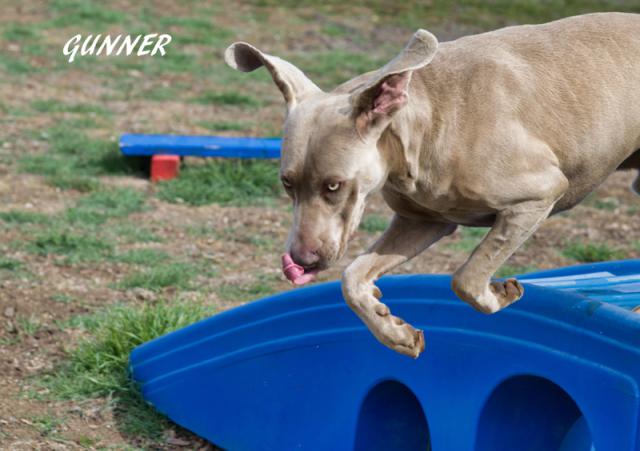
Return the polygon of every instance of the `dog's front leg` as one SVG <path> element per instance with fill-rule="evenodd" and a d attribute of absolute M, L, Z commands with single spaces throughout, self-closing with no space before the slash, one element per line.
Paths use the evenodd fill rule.
<path fill-rule="evenodd" d="M 424 349 L 424 339 L 422 331 L 417 330 L 396 316 L 391 315 L 389 308 L 379 301 L 382 292 L 373 284 L 380 276 L 394 267 L 414 257 L 444 236 L 452 233 L 456 227 L 452 224 L 428 222 L 401 217 L 396 214 L 389 227 L 368 252 L 355 259 L 345 270 L 342 279 L 342 288 L 345 299 L 348 304 L 367 326 L 373 334 L 381 343 L 398 352 L 416 358 Z"/>
<path fill-rule="evenodd" d="M 545 201 L 531 201 L 521 203 L 499 213 L 493 226 L 465 263 L 456 272 L 452 280 L 452 288 L 459 297 L 483 313 L 494 313 L 516 301 L 522 297 L 524 290 L 520 283 L 514 279 L 509 279 L 503 282 L 499 281 L 490 281 L 492 276 L 509 257 L 515 251 L 525 242 L 548 216 L 552 209 L 554 203 Z"/>

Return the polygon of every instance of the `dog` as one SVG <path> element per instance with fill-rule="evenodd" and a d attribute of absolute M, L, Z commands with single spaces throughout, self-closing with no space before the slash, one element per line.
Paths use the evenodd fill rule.
<path fill-rule="evenodd" d="M 424 349 L 424 334 L 390 312 L 374 282 L 383 274 L 419 254 L 460 226 L 490 226 L 491 230 L 452 277 L 452 288 L 456 295 L 482 313 L 494 313 L 523 297 L 523 288 L 517 280 L 492 280 L 492 275 L 550 215 L 572 208 L 616 170 L 640 168 L 640 14 L 594 13 L 537 25 L 515 26 L 441 43 L 427 30 L 418 30 L 403 50 L 381 69 L 357 77 L 325 93 L 292 64 L 243 42 L 234 43 L 225 51 L 226 64 L 245 73 L 265 66 L 284 97 L 287 106 L 280 170 L 282 184 L 295 206 L 283 264 L 286 275 L 295 283 L 304 283 L 342 257 L 359 224 L 368 194 L 379 190 L 394 213 L 390 226 L 366 253 L 356 258 L 342 274 L 342 289 L 345 300 L 380 342 L 397 352 L 416 358 Z M 631 187 L 640 194 L 640 174 Z"/>

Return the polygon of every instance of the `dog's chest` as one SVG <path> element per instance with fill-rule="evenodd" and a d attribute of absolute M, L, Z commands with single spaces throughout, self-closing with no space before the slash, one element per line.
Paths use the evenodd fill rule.
<path fill-rule="evenodd" d="M 389 207 L 399 214 L 405 216 L 466 225 L 480 226 L 491 225 L 495 218 L 495 213 L 484 206 L 463 198 L 456 194 L 455 190 L 439 190 L 426 183 L 415 183 L 415 188 L 411 189 L 391 183 L 384 186 L 382 193 Z"/>

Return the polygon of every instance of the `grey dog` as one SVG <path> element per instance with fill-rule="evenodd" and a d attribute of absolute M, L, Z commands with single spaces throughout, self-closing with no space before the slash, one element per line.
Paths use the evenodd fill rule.
<path fill-rule="evenodd" d="M 323 92 L 295 66 L 243 42 L 234 43 L 224 54 L 228 65 L 245 72 L 266 66 L 287 104 L 281 163 L 281 180 L 294 205 L 294 217 L 284 258 L 290 280 L 302 283 L 341 258 L 361 218 L 367 196 L 378 189 L 395 214 L 389 227 L 369 251 L 355 259 L 343 273 L 342 286 L 345 300 L 381 343 L 399 352 L 416 358 L 424 349 L 424 333 L 391 314 L 374 282 L 384 273 L 419 254 L 441 238 L 452 233 L 458 225 L 491 227 L 490 231 L 455 274 L 451 285 L 457 295 L 482 313 L 494 313 L 522 297 L 523 287 L 514 279 L 492 282 L 492 275 L 549 215 L 572 208 L 617 169 L 640 169 L 640 14 L 602 13 L 573 17 L 541 25 L 515 26 L 439 44 L 431 33 L 419 29 L 401 53 L 379 70 L 356 77 L 329 92 Z M 632 187 L 640 194 L 640 175 Z"/>

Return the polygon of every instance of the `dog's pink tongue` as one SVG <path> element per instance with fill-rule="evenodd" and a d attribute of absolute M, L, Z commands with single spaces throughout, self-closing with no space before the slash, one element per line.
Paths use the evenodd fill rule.
<path fill-rule="evenodd" d="M 304 268 L 294 262 L 289 253 L 285 253 L 287 254 L 282 255 L 282 268 L 283 272 L 287 279 L 291 281 L 295 285 L 302 285 L 312 281 L 315 277 L 316 271 L 307 272 L 306 274 Z"/>

